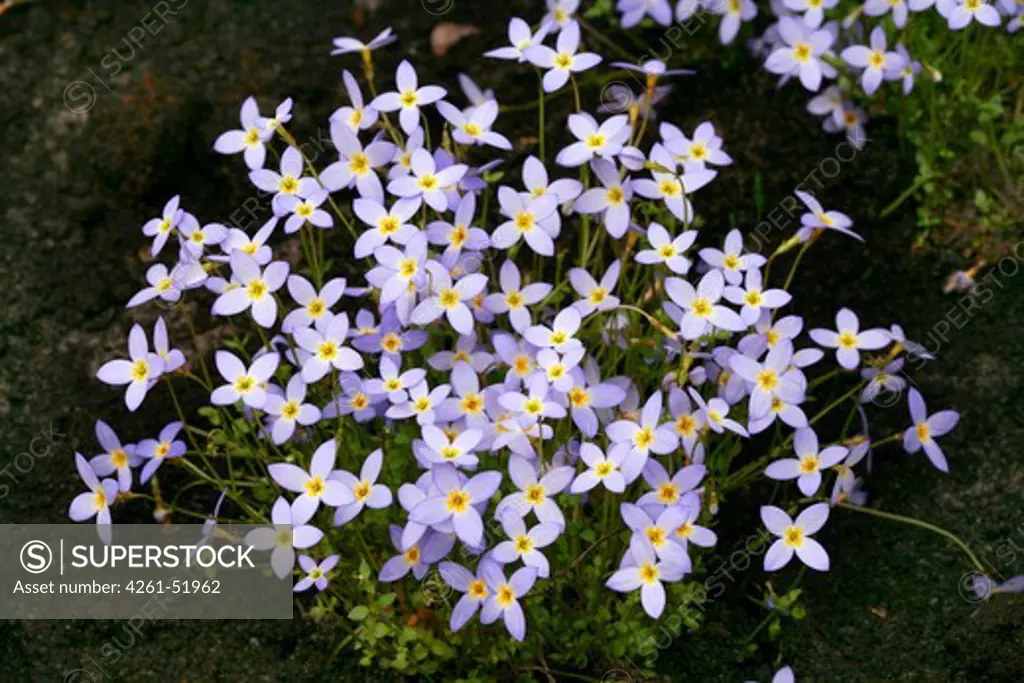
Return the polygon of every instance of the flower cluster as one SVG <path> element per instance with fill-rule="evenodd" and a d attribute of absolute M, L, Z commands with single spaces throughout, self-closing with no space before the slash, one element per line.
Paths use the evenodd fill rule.
<path fill-rule="evenodd" d="M 902 385 L 889 379 L 915 346 L 885 328 L 864 328 L 852 310 L 839 310 L 834 329 L 806 329 L 785 287 L 772 286 L 771 263 L 792 248 L 804 253 L 820 239 L 859 239 L 849 218 L 806 194 L 802 228 L 767 258 L 746 250 L 739 229 L 719 239 L 694 228 L 695 204 L 732 160 L 710 121 L 688 133 L 669 123 L 647 130 L 649 115 L 596 117 L 580 108 L 566 118 L 567 140 L 550 166 L 539 149 L 516 171 L 493 172 L 512 143 L 494 128 L 500 109 L 494 97 L 463 78 L 469 106 L 452 105 L 446 88 L 423 84 L 413 65 L 401 62 L 393 86 L 366 102 L 353 75 L 343 75 L 350 102 L 331 116 L 331 136 L 338 159 L 318 171 L 289 134 L 290 99 L 265 118 L 251 97 L 241 107 L 241 128 L 216 139 L 218 153 L 242 153 L 253 185 L 272 195 L 273 216 L 253 235 L 215 223 L 203 225 L 173 199 L 143 230 L 154 239 L 154 256 L 175 245 L 176 263 L 152 266 L 145 287 L 128 305 L 210 293 L 212 315 L 258 331 L 259 347 L 237 343 L 214 354 L 214 374 L 196 375 L 180 351 L 170 347 L 162 318 L 153 331 L 153 352 L 141 325 L 130 331 L 127 359 L 111 360 L 97 374 L 106 384 L 127 385 L 125 404 L 134 411 L 161 377 L 170 388 L 182 375 L 205 387 L 214 413 L 239 416 L 251 425 L 266 474 L 207 471 L 204 482 L 221 489 L 226 476 L 249 476 L 277 490 L 272 509 L 233 487 L 224 500 L 248 520 L 295 525 L 291 543 L 274 551 L 272 566 L 281 577 L 299 576 L 295 590 L 327 590 L 334 571 L 368 548 L 336 547 L 332 534 L 370 514 L 389 520 L 393 555 L 379 566 L 380 582 L 424 577 L 433 566 L 461 597 L 449 616 L 455 631 L 477 614 L 484 625 L 501 619 L 510 636 L 522 641 L 527 629 L 522 602 L 533 589 L 569 569 L 550 562 L 552 548 L 608 510 L 609 543 L 593 545 L 619 558 L 605 585 L 615 592 L 639 591 L 642 609 L 657 619 L 666 607 L 666 587 L 694 572 L 694 555 L 716 545 L 715 518 L 721 494 L 761 478 L 794 482 L 801 495 L 816 500 L 795 514 L 765 505 L 760 516 L 777 539 L 763 560 L 766 571 L 778 570 L 795 556 L 814 570 L 828 570 L 829 554 L 812 536 L 824 527 L 832 505 L 857 499 L 855 468 L 872 445 L 866 433 L 819 436 L 816 420 L 843 402 L 808 415 L 818 384 L 836 375 L 852 381 L 851 408 Z M 163 460 L 187 459 L 194 438 L 209 436 L 180 417 L 155 438 L 125 446 L 105 423 L 96 423 L 102 455 L 76 463 L 88 490 L 73 501 L 70 517 L 109 525 L 111 503 L 156 476 Z M 569 3 L 556 2 L 538 32 L 517 18 L 508 28 L 512 45 L 487 54 L 538 68 L 544 93 L 560 88 L 602 60 L 585 50 Z M 957 424 L 952 410 L 929 415 L 918 392 L 910 390 L 911 427 L 892 435 L 945 471 L 946 460 L 936 440 Z M 813 47 L 806 57 L 770 60 L 810 84 L 824 72 L 803 71 L 833 40 L 790 18 L 781 34 L 794 53 L 806 38 Z M 387 31 L 370 43 L 338 38 L 337 53 L 360 52 L 371 80 L 371 52 L 394 38 Z M 275 243 L 297 233 L 306 258 L 300 270 L 275 255 Z M 357 425 L 378 444 L 368 455 L 349 451 L 345 425 Z M 660 21 L 668 3 L 619 3 L 631 21 L 644 11 Z M 347 264 L 349 277 L 328 278 L 326 240 Z M 445 120 L 441 146 L 431 147 L 430 118 Z M 725 18 L 747 19 L 753 4 L 736 3 Z M 652 84 L 672 73 L 651 63 L 646 70 Z M 836 357 L 837 369 L 818 373 L 827 351 Z M 732 462 L 742 451 L 759 454 L 737 469 Z"/>
<path fill-rule="evenodd" d="M 867 0 L 842 17 L 828 15 L 839 6 L 838 0 L 774 0 L 768 5 L 774 19 L 761 35 L 749 42 L 750 51 L 764 59 L 764 68 L 780 77 L 779 86 L 795 78 L 809 91 L 818 92 L 826 81 L 835 81 L 808 102 L 807 108 L 810 113 L 824 118 L 823 128 L 830 133 L 845 133 L 850 144 L 860 148 L 866 140 L 864 127 L 868 116 L 856 100 L 872 96 L 884 82 L 897 83 L 905 96 L 913 90 L 916 79 L 923 71 L 935 81 L 941 80 L 941 72 L 914 58 L 901 41 L 890 46 L 885 27 L 877 22 L 866 39 L 861 16 L 882 22 L 888 16 L 900 40 L 906 40 L 909 14 L 936 11 L 951 31 L 959 31 L 972 23 L 991 28 L 1000 27 L 1006 18 L 1006 30 L 1012 33 L 1019 30 L 1024 12 L 1021 2 L 1011 0 Z M 757 15 L 757 6 L 750 0 L 679 0 L 675 5 L 667 0 L 621 0 L 617 4 L 622 27 L 631 28 L 646 16 L 662 26 L 693 21 L 700 14 L 720 15 L 719 38 L 724 45 L 735 39 L 743 23 L 752 21 Z M 860 86 L 859 94 L 850 85 L 854 83 Z"/>

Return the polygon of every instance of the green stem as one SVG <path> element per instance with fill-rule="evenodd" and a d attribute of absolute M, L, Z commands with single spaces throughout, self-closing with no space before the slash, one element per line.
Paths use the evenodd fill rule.
<path fill-rule="evenodd" d="M 917 178 L 913 184 L 902 193 L 879 214 L 879 218 L 884 218 L 894 211 L 915 192 L 926 183 L 936 178 L 936 176 L 926 174 Z"/>
<path fill-rule="evenodd" d="M 988 572 L 971 549 L 956 535 L 940 527 L 917 519 L 875 509 L 844 503 L 837 503 L 835 506 L 869 515 L 915 526 L 934 532 L 952 541 L 963 550 L 973 564 L 982 574 L 987 576 Z"/>
<path fill-rule="evenodd" d="M 537 69 L 538 85 L 538 110 L 539 114 L 538 129 L 538 145 L 539 159 L 543 165 L 545 162 L 545 94 L 543 87 L 543 77 L 540 71 Z"/>
<path fill-rule="evenodd" d="M 302 150 L 295 139 L 284 127 L 279 125 L 277 129 L 280 134 L 287 144 L 298 150 L 304 161 L 307 168 L 318 183 L 323 187 L 319 174 L 313 165 L 312 162 Z M 343 223 L 349 231 L 354 240 L 358 239 L 358 235 L 353 225 L 341 211 L 334 200 L 330 193 L 328 193 L 328 200 L 335 214 Z"/>
<path fill-rule="evenodd" d="M 788 291 L 790 285 L 795 275 L 795 273 L 804 255 L 811 245 L 813 240 L 810 237 L 807 242 L 804 243 L 797 255 L 784 283 L 783 288 L 784 290 Z"/>

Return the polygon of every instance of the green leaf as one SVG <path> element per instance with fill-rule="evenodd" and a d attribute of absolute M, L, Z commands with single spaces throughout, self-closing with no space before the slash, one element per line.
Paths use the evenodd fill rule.
<path fill-rule="evenodd" d="M 348 614 L 348 618 L 353 621 L 362 621 L 369 615 L 370 611 L 368 607 L 364 605 L 360 605 L 351 609 Z"/>

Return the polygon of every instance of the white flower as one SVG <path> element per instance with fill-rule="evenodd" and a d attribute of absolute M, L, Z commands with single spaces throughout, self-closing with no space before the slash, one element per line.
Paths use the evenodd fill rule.
<path fill-rule="evenodd" d="M 767 551 L 764 561 L 765 571 L 775 571 L 785 566 L 795 553 L 805 565 L 819 571 L 828 571 L 830 564 L 828 555 L 822 546 L 810 536 L 822 528 L 829 517 L 829 506 L 825 503 L 817 503 L 803 510 L 797 517 L 795 521 L 780 508 L 772 506 L 761 506 L 761 517 L 767 529 L 773 534 L 779 537 Z"/>
<path fill-rule="evenodd" d="M 277 304 L 273 294 L 285 283 L 288 273 L 288 264 L 282 261 L 275 261 L 262 270 L 255 260 L 242 251 L 232 251 L 230 258 L 232 273 L 232 284 L 214 303 L 211 311 L 213 315 L 234 315 L 250 308 L 253 319 L 264 328 L 272 328 L 277 316 Z"/>
<path fill-rule="evenodd" d="M 580 40 L 579 24 L 574 21 L 564 26 L 557 37 L 556 49 L 537 43 L 523 50 L 524 55 L 532 64 L 548 70 L 542 79 L 545 92 L 554 92 L 566 84 L 571 74 L 582 72 L 599 64 L 602 60 L 600 56 L 594 53 L 584 53 L 576 54 Z"/>
<path fill-rule="evenodd" d="M 164 361 L 159 355 L 148 350 L 148 343 L 145 332 L 139 324 L 134 324 L 129 334 L 128 347 L 130 360 L 119 359 L 107 362 L 97 371 L 97 378 L 104 383 L 112 385 L 128 385 L 125 395 L 125 403 L 130 411 L 136 410 L 141 403 L 149 389 L 154 385 L 164 371 Z"/>
<path fill-rule="evenodd" d="M 218 350 L 215 355 L 215 363 L 218 370 L 227 383 L 215 389 L 211 395 L 211 402 L 216 405 L 229 405 L 241 400 L 250 408 L 263 409 L 267 398 L 267 383 L 272 377 L 278 366 L 280 358 L 277 353 L 267 353 L 255 359 L 247 369 L 244 364 L 238 357 L 228 351 Z"/>

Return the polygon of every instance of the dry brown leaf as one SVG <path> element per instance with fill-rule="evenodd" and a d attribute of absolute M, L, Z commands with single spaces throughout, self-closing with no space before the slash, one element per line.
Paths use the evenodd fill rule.
<path fill-rule="evenodd" d="M 476 26 L 451 22 L 443 22 L 434 26 L 431 33 L 430 40 L 431 49 L 433 54 L 438 57 L 443 56 L 459 41 L 468 36 L 478 34 L 479 30 Z"/>

